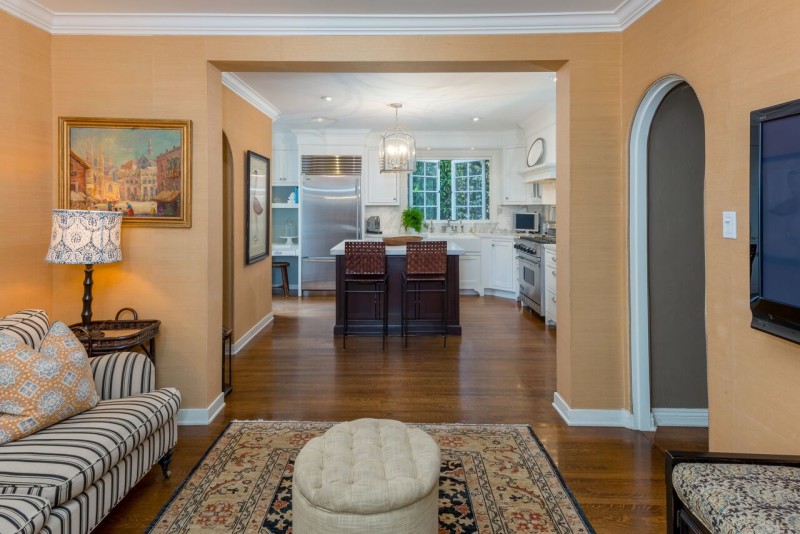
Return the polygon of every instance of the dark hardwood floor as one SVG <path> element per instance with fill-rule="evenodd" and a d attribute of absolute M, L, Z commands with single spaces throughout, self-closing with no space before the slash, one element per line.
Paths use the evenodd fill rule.
<path fill-rule="evenodd" d="M 210 426 L 181 428 L 172 466 L 172 479 L 164 480 L 158 467 L 152 469 L 99 526 L 97 533 L 143 532 L 229 421 L 239 419 L 343 421 L 363 417 L 390 418 L 412 422 L 529 423 L 547 449 L 597 532 L 644 533 L 665 531 L 664 505 L 663 449 L 708 450 L 706 429 L 663 428 L 652 434 L 617 428 L 567 427 L 551 406 L 556 382 L 556 329 L 546 329 L 541 321 L 511 301 L 495 297 L 463 296 L 461 302 L 463 337 L 450 336 L 444 349 L 441 337 L 411 338 L 406 349 L 399 338 L 390 338 L 383 352 L 380 337 L 350 337 L 346 351 L 341 348 L 341 338 L 332 338 L 334 297 L 285 298 L 274 296 L 275 321 L 233 359 L 233 392 L 227 397 L 225 409 Z"/>

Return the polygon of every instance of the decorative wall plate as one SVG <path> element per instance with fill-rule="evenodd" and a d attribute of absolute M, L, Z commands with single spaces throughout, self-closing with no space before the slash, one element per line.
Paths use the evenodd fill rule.
<path fill-rule="evenodd" d="M 527 157 L 527 166 L 532 167 L 539 164 L 543 162 L 545 157 L 545 140 L 540 137 L 534 140 L 531 145 L 528 152 Z"/>

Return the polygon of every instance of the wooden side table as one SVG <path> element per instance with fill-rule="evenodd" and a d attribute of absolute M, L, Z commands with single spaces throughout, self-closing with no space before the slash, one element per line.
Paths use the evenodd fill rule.
<path fill-rule="evenodd" d="M 70 325 L 86 349 L 89 357 L 134 349 L 138 347 L 155 363 L 156 354 L 155 339 L 161 324 L 160 320 L 139 320 L 137 312 L 131 308 L 122 308 L 117 313 L 114 320 L 96 321 L 91 321 L 89 335 L 81 323 Z M 130 320 L 123 320 L 119 317 L 125 312 L 130 312 L 134 317 Z M 101 335 L 97 337 L 95 333 L 100 331 Z"/>

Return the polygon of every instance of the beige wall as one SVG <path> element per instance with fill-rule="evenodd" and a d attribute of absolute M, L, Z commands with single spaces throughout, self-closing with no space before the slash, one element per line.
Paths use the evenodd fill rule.
<path fill-rule="evenodd" d="M 272 151 L 272 120 L 239 97 L 227 88 L 223 88 L 223 128 L 232 149 L 233 185 L 233 201 L 234 213 L 233 217 L 234 239 L 233 245 L 234 309 L 233 340 L 238 340 L 260 321 L 269 314 L 272 308 L 271 279 L 271 257 L 251 265 L 246 265 L 244 245 L 245 225 L 244 201 L 245 195 L 246 150 L 251 150 L 271 159 Z"/>
<path fill-rule="evenodd" d="M 3 229 L 0 235 L 0 264 L 2 271 L 0 278 L 0 316 L 25 308 L 40 308 L 51 311 L 52 295 L 51 267 L 43 262 L 49 242 L 52 202 L 56 179 L 53 169 L 53 120 L 51 100 L 51 73 L 50 35 L 5 13 L 0 11 L 0 71 L 3 79 L 0 86 L 0 182 L 2 189 L 0 196 L 0 219 Z"/>
<path fill-rule="evenodd" d="M 793 0 L 755 2 L 748 0 L 665 0 L 624 33 L 622 55 L 622 130 L 628 132 L 638 105 L 648 86 L 664 75 L 676 74 L 685 78 L 695 89 L 704 111 L 706 130 L 706 170 L 705 215 L 710 442 L 712 450 L 771 453 L 800 453 L 800 421 L 798 409 L 800 402 L 800 346 L 750 329 L 748 252 L 749 218 L 749 111 L 800 97 L 800 41 L 795 23 L 800 19 L 800 4 Z M 721 239 L 721 211 L 734 209 L 738 214 L 737 240 Z"/>
<path fill-rule="evenodd" d="M 184 408 L 206 408 L 220 393 L 221 315 L 221 193 L 221 80 L 219 71 L 205 63 L 203 38 L 175 38 L 67 37 L 53 36 L 53 125 L 57 116 L 187 119 L 192 120 L 192 195 L 193 213 L 191 229 L 124 227 L 122 237 L 124 262 L 95 267 L 94 315 L 99 318 L 112 316 L 119 307 L 130 306 L 139 311 L 140 317 L 161 319 L 162 327 L 158 342 L 158 383 L 177 386 L 182 392 Z M 54 315 L 71 321 L 79 319 L 81 266 L 54 269 Z M 57 151 L 52 147 L 51 160 Z"/>

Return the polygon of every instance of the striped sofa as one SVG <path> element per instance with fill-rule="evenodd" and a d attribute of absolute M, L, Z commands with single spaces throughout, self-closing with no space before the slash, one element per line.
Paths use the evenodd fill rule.
<path fill-rule="evenodd" d="M 155 367 L 145 355 L 132 352 L 121 352 L 92 358 L 90 363 L 100 401 L 97 406 L 19 440 L 0 446 L 0 533 L 86 533 L 92 531 L 109 512 L 156 463 L 160 463 L 165 477 L 169 476 L 168 467 L 177 438 L 177 415 L 181 400 L 180 393 L 174 388 L 155 389 Z M 36 349 L 49 328 L 48 314 L 41 310 L 26 310 L 0 319 L 0 331 L 14 335 Z"/>

